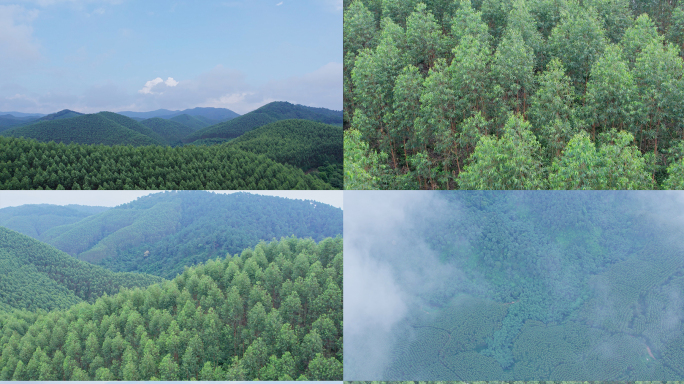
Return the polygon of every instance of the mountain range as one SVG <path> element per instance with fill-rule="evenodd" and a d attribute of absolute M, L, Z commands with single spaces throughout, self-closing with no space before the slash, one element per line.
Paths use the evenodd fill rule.
<path fill-rule="evenodd" d="M 115 208 L 72 206 L 30 205 L 0 209 L 0 225 L 35 238 L 79 259 L 107 267 L 113 271 L 141 272 L 171 278 L 183 270 L 184 266 L 198 263 L 214 257 L 234 253 L 255 245 L 261 241 L 290 236 L 309 237 L 317 241 L 342 234 L 342 211 L 326 204 L 245 193 L 217 194 L 204 191 L 181 191 L 151 194 Z"/>
<path fill-rule="evenodd" d="M 342 126 L 342 112 L 291 104 L 287 102 L 272 102 L 242 116 L 228 109 L 216 108 L 197 108 L 180 111 L 159 110 L 150 112 L 102 112 L 91 114 L 84 114 L 69 110 L 65 110 L 39 117 L 18 117 L 0 114 L 0 134 L 4 136 L 32 138 L 46 142 L 50 141 L 81 144 L 132 145 L 178 145 L 185 143 L 206 144 L 208 139 L 218 139 L 209 143 L 223 142 L 237 137 L 254 129 L 273 122 L 289 119 L 300 119 Z"/>

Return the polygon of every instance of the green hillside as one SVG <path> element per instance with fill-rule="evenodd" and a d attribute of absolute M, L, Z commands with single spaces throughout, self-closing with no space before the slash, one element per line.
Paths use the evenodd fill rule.
<path fill-rule="evenodd" d="M 51 228 L 77 222 L 87 217 L 104 211 L 111 208 L 107 207 L 100 207 L 73 205 L 63 206 L 55 205 L 40 204 L 36 205 L 24 205 L 17 207 L 9 207 L 0 209 L 0 225 L 29 236 L 36 238 Z"/>
<path fill-rule="evenodd" d="M 142 121 L 141 124 L 149 128 L 161 137 L 164 141 L 166 143 L 170 145 L 176 145 L 181 143 L 182 138 L 188 135 L 195 130 L 181 123 L 172 120 L 168 120 L 160 118 L 151 118 Z"/>
<path fill-rule="evenodd" d="M 151 138 L 161 145 L 166 144 L 166 140 L 161 135 L 150 128 L 131 118 L 116 113 L 104 111 L 97 114 L 99 114 L 127 128 Z"/>
<path fill-rule="evenodd" d="M 189 268 L 173 280 L 141 289 L 127 290 L 115 295 L 101 297 L 93 304 L 82 303 L 63 311 L 41 312 L 17 311 L 0 315 L 0 341 L 4 348 L 0 360 L 0 380 L 223 380 L 342 380 L 342 238 L 327 239 L 317 244 L 309 239 L 288 238 L 270 243 L 262 243 L 237 255 L 209 261 L 204 265 Z"/>
<path fill-rule="evenodd" d="M 272 122 L 278 121 L 277 119 L 265 114 L 255 113 L 249 113 L 231 120 L 204 128 L 193 133 L 184 138 L 184 143 L 190 143 L 197 140 L 206 139 L 219 138 L 228 139 L 235 138 L 249 131 Z"/>
<path fill-rule="evenodd" d="M 57 308 L 66 308 L 82 301 L 92 302 L 104 294 L 116 294 L 121 287 L 145 286 L 162 281 L 159 277 L 134 273 L 118 273 L 78 260 L 55 248 L 24 235 L 0 226 L 0 299 L 5 309 L 8 307 L 33 310 L 42 309 L 49 310 Z"/>
<path fill-rule="evenodd" d="M 226 194 L 216 194 L 203 191 L 180 191 L 154 194 L 89 217 L 72 224 L 54 227 L 37 238 L 77 258 L 105 266 L 113 271 L 139 271 L 170 278 L 183 271 L 183 266 L 197 264 L 210 258 L 236 252 L 256 244 L 260 241 L 287 236 L 310 237 L 317 241 L 342 234 L 342 210 L 323 204 L 313 204 L 303 201 L 243 193 Z"/>
<path fill-rule="evenodd" d="M 207 118 L 202 116 L 193 116 L 186 114 L 182 114 L 169 119 L 170 120 L 181 124 L 191 129 L 193 132 L 211 125 L 216 124 L 216 121 Z"/>
<path fill-rule="evenodd" d="M 343 135 L 342 128 L 308 120 L 292 119 L 271 123 L 248 132 L 234 140 L 229 145 L 249 152 L 266 155 L 277 162 L 293 165 L 306 171 L 310 169 L 333 163 L 343 163 Z"/>
<path fill-rule="evenodd" d="M 289 165 L 277 163 L 263 155 L 259 155 L 224 146 L 185 146 L 181 147 L 155 146 L 136 147 L 121 145 L 110 146 L 43 143 L 29 139 L 0 137 L 0 189 L 174 189 L 210 189 L 214 190 L 261 189 L 334 189 L 331 185 L 312 175 L 307 175 L 300 169 Z"/>
<path fill-rule="evenodd" d="M 144 145 L 163 144 L 158 140 L 128 128 L 109 118 L 107 113 L 101 113 L 48 121 L 44 121 L 16 128 L 0 133 L 5 136 L 32 138 L 45 142 L 53 141 L 64 143 L 119 145 L 130 145 L 137 146 Z M 138 123 L 131 119 L 133 123 Z"/>
<path fill-rule="evenodd" d="M 188 143 L 198 139 L 213 138 L 235 138 L 249 131 L 272 122 L 289 119 L 302 119 L 321 122 L 329 124 L 342 124 L 342 112 L 337 112 L 339 119 L 335 114 L 336 112 L 320 108 L 313 108 L 299 105 L 295 105 L 287 102 L 272 102 L 246 114 L 226 122 L 207 127 L 192 134 L 185 138 L 184 142 Z"/>

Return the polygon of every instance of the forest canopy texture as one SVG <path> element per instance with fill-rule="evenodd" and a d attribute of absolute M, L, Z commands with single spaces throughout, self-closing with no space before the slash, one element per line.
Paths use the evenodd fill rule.
<path fill-rule="evenodd" d="M 684 4 L 680 1 L 606 0 L 344 0 L 344 56 L 345 187 L 349 189 L 684 189 Z"/>
<path fill-rule="evenodd" d="M 107 112 L 86 115 L 66 110 L 0 131 L 0 189 L 209 189 L 213 190 L 332 189 L 343 189 L 343 153 L 342 112 L 281 102 L 272 102 L 244 115 L 219 122 L 202 116 L 179 115 L 172 119 L 157 117 L 143 119 Z M 210 109 L 204 113 L 215 116 Z"/>
<path fill-rule="evenodd" d="M 292 236 L 320 241 L 327 237 L 342 236 L 342 210 L 322 203 L 243 193 L 222 194 L 203 191 L 178 191 L 151 194 L 122 205 L 99 212 L 86 211 L 89 207 L 65 207 L 46 205 L 29 205 L 0 209 L 0 224 L 33 237 L 57 248 L 76 258 L 120 272 L 142 272 L 170 279 L 183 272 L 185 266 L 196 264 L 228 253 L 232 254 L 256 245 L 261 241 Z M 84 215 L 83 210 L 91 214 L 77 220 L 74 215 Z"/>
<path fill-rule="evenodd" d="M 680 194 L 609 192 L 494 192 L 442 193 L 408 192 L 374 195 L 358 192 L 345 196 L 345 229 L 345 275 L 345 377 L 396 380 L 409 377 L 430 380 L 595 380 L 674 380 L 684 377 L 684 295 L 684 242 L 682 238 L 684 197 Z"/>
<path fill-rule="evenodd" d="M 114 295 L 104 295 L 92 303 L 81 303 L 64 310 L 0 312 L 0 380 L 177 380 L 342 380 L 342 238 L 327 238 L 320 242 L 291 237 L 268 243 L 263 242 L 238 254 L 217 259 L 189 268 L 172 280 L 142 288 L 126 289 Z M 36 241 L 12 231 L 4 230 L 22 241 Z M 12 252 L 23 244 L 2 246 L 3 251 Z"/>

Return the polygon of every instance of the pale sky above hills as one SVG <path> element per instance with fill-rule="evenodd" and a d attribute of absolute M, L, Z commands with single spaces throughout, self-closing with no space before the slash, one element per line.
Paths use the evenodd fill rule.
<path fill-rule="evenodd" d="M 122 190 L 106 191 L 101 190 L 95 191 L 72 191 L 0 191 L 0 208 L 30 204 L 44 204 L 67 205 L 71 204 L 97 206 L 107 206 L 112 207 L 132 201 L 139 197 L 160 191 L 126 191 Z M 272 196 L 277 196 L 291 199 L 312 200 L 331 205 L 338 208 L 343 208 L 343 191 L 244 191 L 251 193 Z M 218 193 L 232 193 L 240 191 L 211 191 Z"/>
<path fill-rule="evenodd" d="M 342 110 L 342 0 L 214 0 L 192 1 L 136 0 L 0 0 L 0 111 L 52 113 L 66 108 L 86 113 L 102 111 L 148 111 L 162 108 L 174 110 L 198 107 L 222 107 L 243 114 L 272 101 L 283 101 L 338 110 Z"/>

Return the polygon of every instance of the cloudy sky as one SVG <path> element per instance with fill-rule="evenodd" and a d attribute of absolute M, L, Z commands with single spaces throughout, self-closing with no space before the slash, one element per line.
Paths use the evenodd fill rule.
<path fill-rule="evenodd" d="M 158 192 L 159 191 L 0 191 L 0 208 L 30 204 L 49 204 L 64 205 L 73 204 L 97 206 L 107 206 L 112 207 L 132 201 L 139 197 Z M 343 208 L 343 191 L 246 191 L 246 192 L 264 195 L 284 197 L 289 199 L 312 200 L 321 202 L 339 208 Z M 219 193 L 233 193 L 239 191 L 212 191 Z"/>
<path fill-rule="evenodd" d="M 274 100 L 342 110 L 342 0 L 213 0 L 191 1 L 121 0 L 0 0 L 0 111 L 52 113 L 66 108 L 86 113 L 102 111 L 148 111 L 162 108 L 174 110 L 198 107 L 222 107 L 243 114 Z"/>

